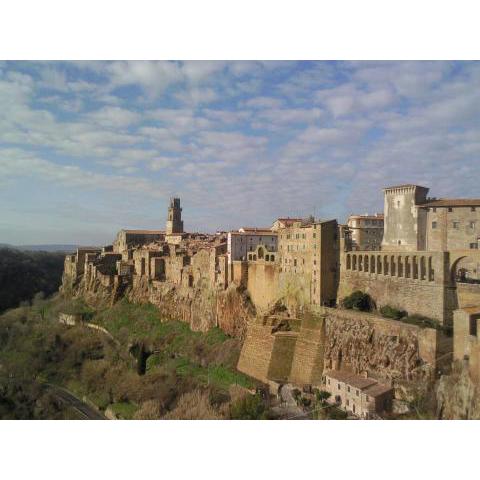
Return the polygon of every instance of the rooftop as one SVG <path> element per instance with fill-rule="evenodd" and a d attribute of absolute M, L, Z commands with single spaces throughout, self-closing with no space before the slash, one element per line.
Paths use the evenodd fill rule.
<path fill-rule="evenodd" d="M 389 190 L 403 188 L 419 188 L 428 190 L 428 188 L 423 186 L 412 184 L 404 184 L 400 185 L 395 185 L 387 187 L 386 187 L 382 190 Z"/>
<path fill-rule="evenodd" d="M 445 199 L 439 198 L 441 199 L 431 200 L 426 202 L 420 205 L 422 207 L 463 207 L 476 206 L 480 206 L 480 199 Z"/>
<path fill-rule="evenodd" d="M 325 375 L 336 380 L 343 382 L 350 386 L 360 389 L 361 391 L 371 396 L 375 397 L 380 395 L 392 389 L 390 386 L 380 384 L 378 381 L 372 378 L 367 378 L 350 372 L 338 370 L 332 370 L 325 373 Z"/>

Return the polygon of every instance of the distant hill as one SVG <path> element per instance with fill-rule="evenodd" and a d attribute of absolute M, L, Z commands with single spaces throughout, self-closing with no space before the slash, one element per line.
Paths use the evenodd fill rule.
<path fill-rule="evenodd" d="M 27 301 L 31 301 L 36 293 L 43 292 L 45 296 L 49 296 L 57 291 L 61 283 L 65 256 L 65 252 L 27 251 L 23 251 L 17 248 L 0 248 L 0 312 L 6 309 L 17 307 L 22 302 Z"/>
<path fill-rule="evenodd" d="M 44 245 L 24 245 L 14 246 L 13 248 L 24 251 L 35 251 L 56 252 L 64 252 L 68 253 L 73 252 L 79 247 L 77 245 L 63 244 L 46 244 Z"/>

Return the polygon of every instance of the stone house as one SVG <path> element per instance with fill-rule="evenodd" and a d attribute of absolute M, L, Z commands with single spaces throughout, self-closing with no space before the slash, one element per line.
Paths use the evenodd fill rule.
<path fill-rule="evenodd" d="M 391 386 L 384 385 L 371 378 L 367 378 L 363 376 L 340 370 L 331 370 L 324 373 L 323 384 L 322 389 L 330 393 L 328 402 L 336 405 L 343 410 L 358 417 L 367 419 L 387 413 L 391 411 L 394 391 Z"/>

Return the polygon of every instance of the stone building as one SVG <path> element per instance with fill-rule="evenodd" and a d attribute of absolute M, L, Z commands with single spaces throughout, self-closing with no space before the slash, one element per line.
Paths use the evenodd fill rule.
<path fill-rule="evenodd" d="M 128 256 L 127 252 L 132 250 L 133 247 L 147 244 L 152 242 L 163 241 L 165 238 L 165 232 L 157 230 L 121 230 L 117 235 L 113 245 L 113 252 L 125 255 L 125 260 L 131 260 Z"/>
<path fill-rule="evenodd" d="M 378 213 L 374 215 L 350 215 L 347 221 L 347 225 L 350 231 L 352 246 L 353 250 L 380 250 L 383 237 L 384 215 Z"/>
<path fill-rule="evenodd" d="M 267 250 L 273 252 L 277 252 L 277 233 L 265 228 L 252 228 L 244 227 L 236 231 L 229 231 L 227 237 L 227 246 L 228 262 L 230 266 L 235 261 L 246 261 L 249 252 L 253 252 L 257 247 L 259 245 L 264 245 Z"/>
<path fill-rule="evenodd" d="M 338 225 L 336 219 L 327 221 L 317 221 L 307 224 L 300 222 L 293 222 L 290 227 L 280 229 L 278 245 L 279 261 L 279 287 L 283 292 L 283 296 L 287 298 L 292 295 L 296 296 L 296 301 L 304 305 L 334 305 L 336 301 L 339 276 L 339 242 Z"/>
<path fill-rule="evenodd" d="M 381 384 L 374 379 L 344 371 L 338 370 L 332 370 L 324 373 L 323 389 L 331 394 L 328 400 L 329 403 L 335 404 L 340 408 L 351 414 L 367 419 L 387 413 L 391 411 L 394 392 L 391 386 Z"/>
<path fill-rule="evenodd" d="M 427 213 L 426 232 L 426 249 L 432 251 L 471 250 L 478 250 L 480 242 L 480 199 L 439 199 L 435 200 L 430 200 L 418 207 Z"/>
<path fill-rule="evenodd" d="M 480 382 L 480 306 L 475 307 L 465 307 L 454 312 L 454 318 L 453 322 L 454 330 L 454 360 L 467 362 L 469 372 L 473 382 L 478 385 Z"/>
<path fill-rule="evenodd" d="M 480 258 L 477 233 L 477 205 L 480 201 L 475 199 L 453 200 L 427 198 L 428 188 L 415 185 L 402 185 L 384 189 L 384 235 L 380 252 L 364 251 L 353 251 L 353 247 L 342 249 L 341 266 L 341 279 L 338 295 L 341 299 L 357 289 L 370 294 L 378 307 L 389 305 L 406 311 L 410 314 L 417 314 L 432 318 L 442 323 L 452 325 L 453 311 L 459 308 L 480 305 Z"/>

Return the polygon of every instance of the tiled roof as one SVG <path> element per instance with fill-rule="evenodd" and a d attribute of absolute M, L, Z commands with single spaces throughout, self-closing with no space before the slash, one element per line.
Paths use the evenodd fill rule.
<path fill-rule="evenodd" d="M 389 386 L 376 383 L 362 391 L 364 393 L 370 396 L 375 397 L 379 396 L 393 389 Z"/>
<path fill-rule="evenodd" d="M 427 189 L 427 187 L 419 186 L 421 185 L 409 184 L 404 184 L 400 185 L 395 185 L 387 187 L 386 187 L 382 190 L 388 190 L 400 188 L 405 188 L 414 187 Z"/>
<path fill-rule="evenodd" d="M 480 199 L 438 199 L 436 200 L 432 200 L 427 202 L 420 205 L 420 207 L 461 207 L 476 206 L 480 206 Z"/>

